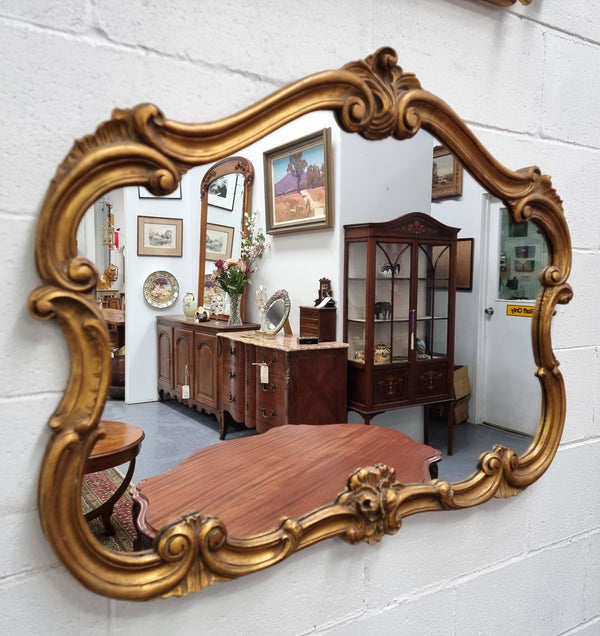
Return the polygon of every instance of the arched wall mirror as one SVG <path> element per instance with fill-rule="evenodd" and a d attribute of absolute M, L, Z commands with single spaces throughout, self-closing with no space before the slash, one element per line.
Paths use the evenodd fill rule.
<path fill-rule="evenodd" d="M 363 61 L 351 62 L 339 70 L 319 73 L 294 83 L 240 113 L 209 124 L 183 124 L 166 119 L 156 106 L 145 104 L 129 110 L 118 110 L 92 134 L 77 141 L 52 181 L 41 210 L 36 241 L 36 262 L 44 284 L 30 296 L 30 310 L 39 319 L 57 319 L 65 332 L 71 353 L 72 369 L 64 397 L 49 423 L 52 433 L 42 465 L 39 484 L 39 511 L 45 534 L 62 563 L 90 590 L 118 599 L 143 600 L 198 591 L 216 581 L 232 579 L 274 565 L 296 551 L 338 535 L 353 543 L 378 540 L 397 531 L 402 518 L 420 512 L 467 508 L 497 497 L 512 497 L 537 480 L 549 467 L 560 442 L 566 407 L 564 384 L 551 347 L 551 319 L 557 303 L 568 303 L 572 293 L 567 281 L 571 266 L 570 238 L 561 203 L 548 178 L 535 167 L 512 171 L 493 158 L 454 111 L 438 97 L 422 88 L 415 76 L 398 68 L 395 52 L 385 47 Z M 230 537 L 225 526 L 207 510 L 183 515 L 158 532 L 152 549 L 129 554 L 107 551 L 93 537 L 80 510 L 80 484 L 85 462 L 100 433 L 98 428 L 108 391 L 111 363 L 108 332 L 97 305 L 94 292 L 98 276 L 95 266 L 77 253 L 75 229 L 88 209 L 111 190 L 142 184 L 157 196 L 175 190 L 183 175 L 199 164 L 209 165 L 235 155 L 294 120 L 318 110 L 332 111 L 344 139 L 362 138 L 383 144 L 413 144 L 424 132 L 433 136 L 424 145 L 429 153 L 435 143 L 443 143 L 461 163 L 493 207 L 505 210 L 510 223 L 535 228 L 548 249 L 548 263 L 539 274 L 540 286 L 531 320 L 532 358 L 541 398 L 536 427 L 526 448 L 517 452 L 506 446 L 494 446 L 475 459 L 473 474 L 453 483 L 443 480 L 406 485 L 384 478 L 368 489 L 375 499 L 353 481 L 338 486 L 339 498 L 316 511 L 309 508 L 261 536 Z M 378 472 L 364 465 L 367 481 Z M 354 180 L 356 189 L 364 187 L 364 178 Z M 231 174 L 231 165 L 221 164 L 224 174 Z M 201 256 L 199 274 L 205 273 Z M 356 170 L 364 175 L 365 164 Z"/>
<path fill-rule="evenodd" d="M 214 291 L 209 281 L 215 259 L 224 256 L 238 259 L 240 252 L 240 235 L 247 230 L 247 214 L 251 214 L 254 171 L 252 163 L 246 158 L 237 156 L 224 159 L 214 164 L 204 175 L 201 185 L 201 221 L 199 258 L 198 295 L 199 304 L 210 306 Z M 215 246 L 210 244 L 211 232 L 214 236 L 212 240 L 220 240 L 225 230 L 233 229 L 231 240 L 231 254 L 227 251 L 215 252 Z M 211 311 L 213 317 L 227 318 L 227 314 L 219 311 L 214 302 Z M 245 314 L 245 304 L 242 302 L 242 319 Z M 219 242 L 218 250 L 224 249 Z M 220 223 L 221 218 L 225 219 L 225 224 Z M 241 190 L 242 196 L 236 196 Z"/>

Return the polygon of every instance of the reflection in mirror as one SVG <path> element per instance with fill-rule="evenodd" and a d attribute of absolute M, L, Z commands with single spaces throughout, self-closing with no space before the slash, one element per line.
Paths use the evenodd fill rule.
<path fill-rule="evenodd" d="M 439 477 L 454 482 L 473 474 L 479 455 L 497 444 L 503 444 L 522 453 L 529 444 L 537 427 L 540 410 L 540 394 L 531 353 L 530 320 L 511 318 L 503 333 L 497 336 L 491 331 L 497 321 L 506 320 L 506 304 L 497 310 L 492 322 L 479 309 L 490 290 L 496 290 L 505 273 L 491 268 L 491 282 L 484 275 L 485 253 L 498 253 L 500 235 L 508 235 L 506 209 L 499 200 L 491 197 L 466 172 L 461 195 L 429 201 L 431 151 L 437 142 L 427 133 L 419 133 L 419 148 L 412 148 L 410 168 L 398 170 L 398 166 L 406 165 L 406 154 L 399 144 L 374 143 L 344 135 L 338 126 L 334 125 L 332 134 L 337 143 L 342 144 L 345 167 L 361 164 L 355 159 L 367 156 L 373 164 L 381 154 L 381 166 L 372 177 L 374 190 L 379 190 L 377 210 L 370 213 L 369 218 L 376 214 L 384 221 L 399 213 L 410 210 L 418 196 L 418 204 L 422 209 L 429 205 L 430 213 L 441 222 L 461 228 L 459 236 L 473 240 L 472 285 L 466 290 L 459 290 L 456 295 L 455 363 L 468 369 L 471 393 L 463 397 L 461 405 L 466 411 L 467 419 L 454 426 L 454 455 L 445 454 L 439 466 Z M 241 208 L 246 180 L 243 174 L 227 173 L 236 177 L 238 191 L 232 210 L 210 205 L 211 196 L 207 197 L 207 222 L 230 223 L 232 227 L 242 220 Z M 138 460 L 134 483 L 156 474 L 155 467 L 163 465 L 158 457 L 162 450 L 154 445 L 154 436 L 148 435 Z M 447 443 L 447 410 L 433 408 L 431 412 L 429 444 L 445 452 Z M 298 136 L 301 126 L 307 132 L 318 124 L 299 120 L 292 129 L 289 125 L 277 131 L 278 139 L 272 140 L 270 136 L 245 151 L 254 159 L 284 137 Z M 149 363 L 140 356 L 148 352 L 148 347 L 132 347 L 129 363 L 131 373 L 138 377 Z M 284 300 L 272 304 L 266 329 L 272 334 L 277 333 L 286 322 L 276 308 L 286 309 Z M 214 169 L 195 168 L 183 177 L 193 181 L 192 192 L 202 180 L 212 184 Z M 148 261 L 130 249 L 128 271 L 139 271 L 139 264 Z M 137 191 L 132 188 L 133 199 L 127 199 L 125 213 L 136 215 Z M 146 321 L 144 329 L 154 329 L 155 312 L 148 316 L 146 306 L 140 301 Z M 137 330 L 141 328 L 141 317 L 136 317 L 136 299 L 131 300 L 131 315 Z M 178 460 L 184 460 L 191 450 L 188 441 L 180 446 Z M 532 222 L 514 226 L 527 228 L 539 241 L 541 236 Z M 185 214 L 197 215 L 197 207 L 191 206 L 189 213 L 172 212 L 177 215 L 184 214 L 185 228 L 190 220 Z M 108 403 L 105 419 L 116 419 L 114 405 Z M 364 208 L 354 210 L 354 221 L 365 221 Z M 165 200 L 163 206 L 181 206 L 185 201 L 185 194 L 183 200 Z M 414 175 L 415 156 L 421 157 L 421 175 Z M 335 177 L 344 180 L 344 191 L 350 190 L 345 172 L 341 171 Z M 152 375 L 146 390 L 153 392 L 156 385 L 156 376 Z M 384 165 L 395 166 L 393 178 L 385 173 Z M 186 270 L 192 257 L 186 253 L 182 264 Z M 211 272 L 213 262 L 206 258 L 205 273 Z M 535 278 L 537 272 L 522 272 L 518 276 Z M 499 382 L 506 388 L 499 396 L 495 389 Z M 111 200 L 122 194 L 114 190 L 108 195 Z M 165 313 L 180 313 L 178 304 Z M 343 288 L 342 281 L 334 278 L 334 287 Z M 420 426 L 414 440 L 422 441 Z M 340 215 L 343 222 L 349 218 L 347 212 Z M 472 335 L 478 331 L 485 334 L 476 339 Z M 510 232 L 524 235 L 523 228 Z M 221 195 L 232 189 L 220 187 Z M 165 405 L 168 415 L 172 415 L 171 406 Z M 196 420 L 207 416 L 193 413 Z M 232 256 L 236 256 L 239 248 L 232 248 Z M 311 248 L 307 243 L 304 247 L 306 254 Z M 351 192 L 350 196 L 356 200 L 356 192 Z M 402 188 L 395 185 L 403 179 Z M 375 424 L 387 426 L 378 419 Z M 425 195 L 415 193 L 425 189 Z M 343 146 L 351 138 L 352 144 Z"/>
<path fill-rule="evenodd" d="M 57 318 L 66 333 L 73 365 L 65 394 L 50 423 L 53 432 L 41 467 L 38 502 L 43 529 L 60 560 L 89 589 L 115 598 L 140 600 L 187 593 L 277 564 L 296 551 L 337 535 L 353 543 L 374 542 L 397 531 L 403 517 L 420 512 L 471 507 L 495 497 L 512 497 L 539 479 L 550 465 L 560 442 L 565 412 L 564 384 L 550 345 L 551 318 L 558 303 L 569 302 L 570 238 L 561 203 L 548 178 L 533 168 L 513 172 L 494 159 L 443 100 L 422 89 L 417 79 L 397 66 L 395 51 L 385 47 L 363 60 L 298 81 L 237 115 L 207 125 L 172 122 L 152 104 L 115 112 L 113 120 L 101 124 L 97 132 L 77 142 L 53 178 L 41 210 L 36 243 L 36 260 L 43 285 L 30 296 L 30 310 L 39 319 Z M 73 226 L 96 200 L 112 189 L 144 185 L 156 196 L 174 191 L 184 174 L 202 159 L 209 164 L 257 144 L 264 136 L 277 134 L 295 113 L 312 113 L 325 104 L 341 126 L 333 142 L 334 154 L 375 148 L 355 164 L 340 161 L 337 174 L 337 205 L 347 223 L 388 219 L 417 210 L 436 215 L 431 192 L 433 138 L 446 145 L 477 180 L 476 203 L 467 200 L 464 188 L 460 202 L 449 198 L 442 214 L 454 218 L 460 210 L 485 212 L 460 219 L 440 219 L 443 223 L 461 228 L 461 238 L 486 237 L 491 224 L 489 209 L 506 207 L 513 222 L 534 224 L 544 235 L 551 263 L 539 274 L 543 284 L 531 317 L 512 316 L 511 340 L 516 322 L 530 323 L 534 349 L 531 364 L 545 398 L 538 408 L 533 440 L 524 454 L 515 453 L 513 445 L 489 447 L 465 479 L 453 484 L 437 480 L 418 485 L 396 483 L 392 473 L 365 466 L 344 484 L 323 483 L 334 490 L 330 505 L 311 507 L 309 492 L 299 492 L 300 511 L 269 532 L 253 537 L 230 537 L 224 524 L 207 510 L 184 514 L 158 532 L 151 550 L 135 555 L 119 555 L 97 548 L 80 511 L 78 482 L 96 440 L 109 383 L 111 361 L 108 335 L 95 300 L 96 275 L 89 263 L 78 257 Z M 500 263 L 499 255 L 483 258 L 479 249 L 471 292 L 470 341 L 465 338 L 464 361 L 457 345 L 454 361 L 469 364 L 467 353 L 478 362 L 472 377 L 475 414 L 478 396 L 486 392 L 478 359 L 487 331 L 473 328 L 484 317 L 485 293 L 475 279 L 489 263 Z M 292 244 L 283 237 L 274 252 L 285 262 L 286 253 L 309 252 L 318 244 L 334 263 L 333 288 L 342 289 L 339 247 L 342 232 L 339 215 L 331 235 L 299 233 Z M 203 297 L 208 202 L 203 199 L 199 288 Z M 518 392 L 505 391 L 504 377 L 496 386 L 506 402 L 522 403 L 531 397 L 529 389 Z M 364 488 L 375 495 L 378 507 L 364 512 Z M 307 302 L 314 296 L 313 284 L 324 272 L 309 275 Z M 404 155 L 404 161 L 390 161 L 389 150 L 396 145 Z M 519 253 L 521 269 L 528 269 L 529 251 Z M 269 487 L 277 485 L 280 475 L 263 475 Z M 221 500 L 226 507 L 230 494 L 223 479 Z M 499 301 L 527 307 L 525 297 Z M 493 277 L 496 296 L 499 280 L 497 271 Z M 359 452 L 352 460 L 354 465 L 362 464 Z M 365 166 L 369 166 L 368 189 L 365 185 Z M 265 139 L 272 148 L 280 145 Z"/>
<path fill-rule="evenodd" d="M 206 306 L 215 319 L 227 320 L 229 313 L 225 296 L 210 280 L 216 260 L 239 259 L 241 244 L 241 235 L 247 228 L 247 215 L 251 212 L 254 177 L 254 169 L 252 163 L 244 157 L 236 156 L 221 160 L 209 168 L 202 180 L 200 192 L 201 202 L 199 269 L 198 292 L 199 304 Z M 245 304 L 242 300 L 241 315 L 245 319 Z"/>
<path fill-rule="evenodd" d="M 290 309 L 290 299 L 287 290 L 277 290 L 269 299 L 266 303 L 264 310 L 265 314 L 265 328 L 264 333 L 268 335 L 276 335 L 284 326 L 289 317 Z"/>

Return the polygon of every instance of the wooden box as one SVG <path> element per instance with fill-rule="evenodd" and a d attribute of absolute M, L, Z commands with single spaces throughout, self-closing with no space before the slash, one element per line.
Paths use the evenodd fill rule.
<path fill-rule="evenodd" d="M 458 400 L 470 394 L 471 390 L 467 365 L 454 366 L 454 396 L 456 400 Z"/>
<path fill-rule="evenodd" d="M 300 306 L 300 337 L 317 337 L 319 342 L 336 341 L 336 307 L 325 307 L 321 308 L 306 306 Z"/>

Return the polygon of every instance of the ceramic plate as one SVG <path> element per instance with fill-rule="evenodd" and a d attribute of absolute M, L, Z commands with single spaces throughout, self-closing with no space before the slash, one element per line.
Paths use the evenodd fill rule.
<path fill-rule="evenodd" d="M 155 271 L 146 278 L 143 287 L 144 298 L 149 305 L 155 308 L 167 308 L 174 304 L 179 295 L 179 285 L 176 279 L 171 273 L 164 271 Z"/>

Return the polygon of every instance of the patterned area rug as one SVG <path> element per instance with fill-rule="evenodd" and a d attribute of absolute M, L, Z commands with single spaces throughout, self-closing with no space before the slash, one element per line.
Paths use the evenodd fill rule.
<path fill-rule="evenodd" d="M 89 526 L 93 534 L 103 546 L 114 551 L 133 551 L 136 532 L 132 514 L 132 501 L 127 490 L 115 505 L 111 519 L 111 523 L 116 532 L 115 535 L 109 536 L 105 534 L 104 525 L 100 517 L 94 519 L 89 522 Z M 122 481 L 123 475 L 119 469 L 113 468 L 106 470 L 84 475 L 82 486 L 82 510 L 84 514 L 93 509 L 97 508 L 100 504 L 108 499 Z"/>

